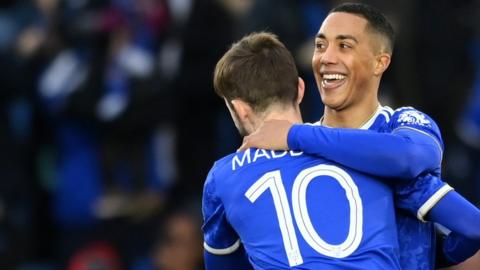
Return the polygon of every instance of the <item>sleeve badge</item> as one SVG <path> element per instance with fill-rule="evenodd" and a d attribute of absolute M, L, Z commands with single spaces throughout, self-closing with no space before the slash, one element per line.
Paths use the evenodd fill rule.
<path fill-rule="evenodd" d="M 400 114 L 397 121 L 401 125 L 414 125 L 426 127 L 431 127 L 431 123 L 429 119 L 427 119 L 426 115 L 418 111 L 410 110 L 409 111 L 405 111 Z"/>

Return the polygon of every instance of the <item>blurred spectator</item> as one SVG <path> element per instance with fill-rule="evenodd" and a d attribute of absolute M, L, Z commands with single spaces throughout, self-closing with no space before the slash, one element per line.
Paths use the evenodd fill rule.
<path fill-rule="evenodd" d="M 95 242 L 80 250 L 73 257 L 68 266 L 68 270 L 117 270 L 124 269 L 121 265 L 120 261 L 116 252 L 113 247 L 112 247 L 106 243 L 100 242 Z"/>
<path fill-rule="evenodd" d="M 49 225 L 48 218 L 44 218 L 44 214 L 48 213 L 42 203 L 44 194 L 41 189 L 35 170 L 35 154 L 39 135 L 37 126 L 41 126 L 40 119 L 36 113 L 38 108 L 32 88 L 37 74 L 30 64 L 29 59 L 39 46 L 38 40 L 43 39 L 41 31 L 28 26 L 39 23 L 40 11 L 31 1 L 2 1 L 0 12 L 0 82 L 1 86 L 0 97 L 0 104 L 2 109 L 0 113 L 0 143 L 2 150 L 0 157 L 0 174 L 2 178 L 0 186 L 0 268 L 5 269 L 13 268 L 22 261 L 31 260 L 40 254 L 42 249 L 39 243 L 43 239 L 39 232 L 48 233 L 43 230 Z"/>
<path fill-rule="evenodd" d="M 54 135 L 50 142 L 56 150 L 55 179 L 52 186 L 54 215 L 60 229 L 58 234 L 59 244 L 60 267 L 82 246 L 98 237 L 97 233 L 104 225 L 102 219 L 127 217 L 134 222 L 146 221 L 160 210 L 162 197 L 174 175 L 172 160 L 170 117 L 166 114 L 169 97 L 158 71 L 156 59 L 160 40 L 168 22 L 167 10 L 162 1 L 116 1 L 101 4 L 85 1 L 83 6 L 72 6 L 52 0 L 42 0 L 37 3 L 40 24 L 34 23 L 20 35 L 20 42 L 33 45 L 19 47 L 19 54 L 28 59 L 32 66 L 37 67 L 38 79 L 31 89 L 38 91 L 43 109 L 51 124 Z M 146 234 L 125 246 L 119 236 L 120 250 L 149 238 Z M 110 195 L 120 189 L 123 201 L 109 199 Z M 120 228 L 129 221 L 117 221 L 112 228 Z M 79 18 L 88 20 L 82 24 L 72 22 Z M 108 233 L 102 237 L 113 237 Z M 131 230 L 139 230 L 134 225 Z M 128 257 L 135 255 L 127 252 Z"/>
<path fill-rule="evenodd" d="M 472 58 L 476 60 L 476 74 L 470 97 L 458 122 L 456 127 L 456 131 L 460 139 L 453 151 L 452 158 L 449 159 L 447 165 L 452 173 L 453 177 L 460 186 L 459 187 L 468 198 L 480 205 L 480 42 L 477 41 L 472 47 Z"/>
<path fill-rule="evenodd" d="M 166 219 L 164 227 L 160 235 L 159 242 L 153 253 L 153 259 L 156 270 L 198 270 L 203 269 L 203 244 L 200 228 L 201 223 L 197 214 L 193 214 L 183 210 L 174 212 Z"/>
<path fill-rule="evenodd" d="M 164 1 L 144 0 L 140 1 L 113 1 L 113 6 L 106 12 L 104 21 L 108 21 L 106 51 L 98 57 L 105 56 L 100 79 L 91 83 L 100 82 L 96 87 L 102 92 L 97 101 L 94 112 L 99 122 L 101 151 L 102 175 L 104 194 L 95 207 L 95 214 L 101 218 L 109 218 L 121 215 L 139 215 L 157 210 L 161 203 L 158 192 L 167 186 L 160 184 L 175 176 L 163 172 L 158 176 L 158 170 L 168 170 L 165 166 L 158 168 L 159 160 L 155 160 L 161 152 L 169 151 L 169 148 L 158 149 L 158 141 L 168 139 L 169 125 L 165 107 L 169 108 L 166 99 L 170 99 L 160 76 L 157 72 L 155 59 L 157 55 L 160 41 L 164 36 L 168 23 L 168 14 Z M 156 167 L 151 175 L 149 169 L 152 164 Z M 160 129 L 159 124 L 168 125 Z"/>
<path fill-rule="evenodd" d="M 477 1 L 467 1 L 459 19 L 465 25 L 472 29 L 472 33 L 466 46 L 465 53 L 468 53 L 469 63 L 473 64 L 474 70 L 472 79 L 463 78 L 470 84 L 463 90 L 460 84 L 458 88 L 460 92 L 464 92 L 466 99 L 462 103 L 460 112 L 456 117 L 454 125 L 455 137 L 450 143 L 446 145 L 446 158 L 444 163 L 451 180 L 459 191 L 472 201 L 480 205 L 480 172 L 479 168 L 480 164 L 480 28 L 476 19 L 480 14 L 480 3 Z"/>
<path fill-rule="evenodd" d="M 213 161 L 225 153 L 220 153 L 217 143 L 225 138 L 218 136 L 217 120 L 224 111 L 222 101 L 213 94 L 212 72 L 217 61 L 232 41 L 232 20 L 224 7 L 219 0 L 189 0 L 179 1 L 173 0 L 168 2 L 177 8 L 173 15 L 174 29 L 178 31 L 173 35 L 177 37 L 180 53 L 179 70 L 175 77 L 175 94 L 178 101 L 175 114 L 176 129 L 178 133 L 177 142 L 179 169 L 179 178 L 186 197 L 201 193 L 203 182 Z M 230 145 L 230 150 L 236 145 Z"/>

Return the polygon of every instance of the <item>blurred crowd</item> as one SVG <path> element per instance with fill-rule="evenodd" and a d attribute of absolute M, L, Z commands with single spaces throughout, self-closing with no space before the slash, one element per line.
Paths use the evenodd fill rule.
<path fill-rule="evenodd" d="M 0 2 L 0 253 L 0 269 L 43 270 L 63 269 L 76 270 L 102 269 L 165 270 L 202 269 L 202 253 L 200 197 L 204 179 L 214 161 L 237 148 L 241 141 L 221 99 L 215 96 L 212 84 L 212 75 L 215 63 L 233 42 L 248 32 L 266 30 L 276 33 L 293 53 L 308 88 L 302 107 L 305 122 L 313 122 L 320 118 L 323 110 L 311 70 L 314 36 L 330 8 L 341 1 L 323 0 L 4 0 Z M 413 106 L 431 115 L 441 127 L 445 142 L 444 177 L 462 194 L 478 205 L 480 201 L 480 26 L 476 19 L 480 14 L 480 2 L 473 0 L 425 0 L 391 1 L 365 0 L 385 12 L 396 28 L 397 42 L 392 64 L 381 86 L 382 103 L 394 107 Z"/>

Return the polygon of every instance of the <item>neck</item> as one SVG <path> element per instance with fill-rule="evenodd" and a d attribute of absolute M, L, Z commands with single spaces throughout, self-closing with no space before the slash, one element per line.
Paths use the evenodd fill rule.
<path fill-rule="evenodd" d="M 271 110 L 266 113 L 262 117 L 258 117 L 256 120 L 252 122 L 252 126 L 253 128 L 252 132 L 256 131 L 263 123 L 264 122 L 270 120 L 284 120 L 288 121 L 292 123 L 303 123 L 303 121 L 298 107 L 297 109 L 293 107 L 290 108 L 280 107 Z"/>
<path fill-rule="evenodd" d="M 354 106 L 346 108 L 341 110 L 337 110 L 327 107 L 325 107 L 323 119 L 322 124 L 330 127 L 347 128 L 359 128 L 362 126 L 374 115 L 378 108 L 379 103 L 376 99 L 361 106 Z"/>

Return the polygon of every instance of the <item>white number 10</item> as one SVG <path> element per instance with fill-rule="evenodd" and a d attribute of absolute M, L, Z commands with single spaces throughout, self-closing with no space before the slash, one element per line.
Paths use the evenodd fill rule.
<path fill-rule="evenodd" d="M 362 239 L 363 229 L 363 209 L 362 202 L 357 187 L 348 173 L 341 169 L 335 166 L 322 164 L 305 169 L 298 174 L 294 181 L 292 189 L 292 207 L 296 223 L 301 234 L 307 243 L 317 252 L 326 256 L 337 258 L 343 258 L 348 256 L 354 252 L 358 247 Z M 308 185 L 314 178 L 320 176 L 329 176 L 336 180 L 341 186 L 345 190 L 350 210 L 350 221 L 348 234 L 345 241 L 337 245 L 333 245 L 326 242 L 319 236 L 312 224 L 308 211 L 306 201 L 306 193 Z M 295 266 L 303 263 L 303 259 L 298 244 L 297 238 L 293 224 L 291 212 L 282 178 L 279 170 L 266 173 L 253 184 L 247 191 L 245 195 L 253 204 L 259 196 L 269 189 L 272 196 L 286 253 L 290 266 Z"/>

